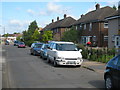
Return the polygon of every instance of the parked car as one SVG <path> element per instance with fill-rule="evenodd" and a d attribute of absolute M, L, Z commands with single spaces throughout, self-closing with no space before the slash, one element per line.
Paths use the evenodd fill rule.
<path fill-rule="evenodd" d="M 46 59 L 47 59 L 47 51 L 49 44 L 43 44 L 41 50 L 40 54 L 41 58 Z"/>
<path fill-rule="evenodd" d="M 108 90 L 110 90 L 114 88 L 119 88 L 120 90 L 120 55 L 119 55 L 117 56 L 116 56 L 107 63 L 106 68 L 104 75 L 105 84 L 105 88 Z"/>
<path fill-rule="evenodd" d="M 24 42 L 19 42 L 18 44 L 18 48 L 25 48 L 26 46 Z"/>
<path fill-rule="evenodd" d="M 6 39 L 5 44 L 5 45 L 9 45 L 9 43 Z"/>
<path fill-rule="evenodd" d="M 18 45 L 20 41 L 16 40 L 15 42 L 14 40 L 14 46 L 18 46 Z"/>
<path fill-rule="evenodd" d="M 31 47 L 30 51 L 31 55 L 40 55 L 40 51 L 43 44 L 44 43 L 33 43 L 31 46 Z"/>
<path fill-rule="evenodd" d="M 82 49 L 78 50 L 74 43 L 70 42 L 58 42 L 52 41 L 54 42 L 50 42 L 50 48 L 49 46 L 48 51 L 47 56 L 48 54 L 47 59 L 48 64 L 49 62 L 53 62 L 53 64 L 55 67 L 59 65 L 69 65 L 80 66 L 83 61 L 81 53 L 82 50 L 80 50 Z"/>

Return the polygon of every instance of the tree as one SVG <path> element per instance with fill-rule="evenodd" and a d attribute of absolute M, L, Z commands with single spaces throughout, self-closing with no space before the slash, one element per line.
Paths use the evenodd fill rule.
<path fill-rule="evenodd" d="M 40 32 L 37 30 L 35 30 L 32 36 L 32 37 L 34 40 L 35 41 L 39 41 L 40 37 Z"/>
<path fill-rule="evenodd" d="M 52 31 L 44 31 L 44 34 L 42 36 L 42 41 L 44 42 L 51 41 L 53 39 L 52 36 Z"/>
<path fill-rule="evenodd" d="M 78 31 L 74 28 L 76 27 L 72 27 L 69 31 L 64 32 L 62 39 L 63 41 L 76 42 L 74 43 L 78 42 Z"/>
<path fill-rule="evenodd" d="M 34 22 L 31 22 L 29 26 L 27 31 L 25 31 L 27 30 L 23 31 L 23 39 L 26 44 L 26 45 L 30 46 L 34 41 L 35 40 L 37 39 L 35 38 L 39 36 L 35 36 L 36 34 L 35 30 L 38 30 L 37 22 L 36 21 L 32 21 Z M 34 33 L 35 33 L 35 34 L 34 35 Z M 38 34 L 37 33 L 37 35 L 38 35 Z"/>
<path fill-rule="evenodd" d="M 114 4 L 113 9 L 117 10 L 116 6 Z"/>

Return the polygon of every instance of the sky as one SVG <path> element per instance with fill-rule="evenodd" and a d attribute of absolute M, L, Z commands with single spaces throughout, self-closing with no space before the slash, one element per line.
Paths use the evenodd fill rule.
<path fill-rule="evenodd" d="M 23 33 L 21 32 L 28 29 L 28 27 L 32 21 L 36 20 L 38 26 L 43 28 L 48 24 L 52 22 L 52 20 L 53 18 L 55 22 L 56 21 L 58 16 L 61 19 L 63 19 L 63 15 L 66 14 L 68 15 L 66 16 L 70 16 L 77 20 L 79 19 L 82 14 L 86 14 L 88 12 L 92 10 L 95 10 L 95 6 L 97 2 L 98 3 L 100 4 L 100 7 L 110 6 L 113 7 L 113 5 L 118 6 L 118 1 L 120 0 L 110 0 L 113 2 L 108 2 L 108 0 L 92 0 L 91 2 L 88 0 L 85 1 L 81 0 L 82 1 L 78 0 L 75 1 L 71 0 L 43 0 L 45 1 L 41 0 L 2 0 L 0 3 L 0 34 L 9 33 L 11 34 L 15 32 Z"/>

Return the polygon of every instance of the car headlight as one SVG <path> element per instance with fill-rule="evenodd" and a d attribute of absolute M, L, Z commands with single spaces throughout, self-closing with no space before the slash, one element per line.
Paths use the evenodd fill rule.
<path fill-rule="evenodd" d="M 63 57 L 57 57 L 57 60 L 64 62 L 65 62 L 65 58 Z"/>
<path fill-rule="evenodd" d="M 81 60 L 80 56 L 79 58 L 78 56 L 78 60 Z"/>

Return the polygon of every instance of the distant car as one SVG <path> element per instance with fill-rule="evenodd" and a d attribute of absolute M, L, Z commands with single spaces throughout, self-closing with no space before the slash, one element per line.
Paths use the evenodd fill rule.
<path fill-rule="evenodd" d="M 31 55 L 40 55 L 40 51 L 43 44 L 44 43 L 33 43 L 31 46 L 31 47 L 30 51 Z"/>
<path fill-rule="evenodd" d="M 26 46 L 24 42 L 19 42 L 18 44 L 18 48 L 25 48 Z"/>
<path fill-rule="evenodd" d="M 41 50 L 40 54 L 41 58 L 46 59 L 47 59 L 47 51 L 49 44 L 43 44 Z"/>
<path fill-rule="evenodd" d="M 9 45 L 9 42 L 7 41 L 5 41 L 5 45 Z"/>
<path fill-rule="evenodd" d="M 14 46 L 18 46 L 18 45 L 20 41 L 16 40 L 15 42 L 14 40 Z"/>
<path fill-rule="evenodd" d="M 105 88 L 108 90 L 112 90 L 114 88 L 119 88 L 119 90 L 120 90 L 120 55 L 116 56 L 107 63 L 106 68 L 104 75 L 105 84 Z"/>

